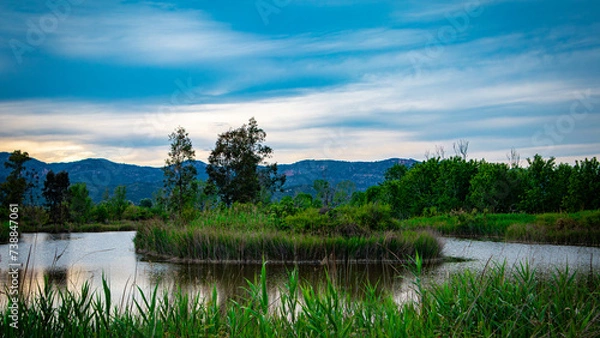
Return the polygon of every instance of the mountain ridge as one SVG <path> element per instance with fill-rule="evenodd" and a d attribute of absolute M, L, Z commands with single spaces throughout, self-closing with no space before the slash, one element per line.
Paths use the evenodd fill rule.
<path fill-rule="evenodd" d="M 154 192 L 163 186 L 163 173 L 160 167 L 141 166 L 136 164 L 118 163 L 102 158 L 91 158 L 70 162 L 61 162 L 47 163 L 33 158 L 24 165 L 29 170 L 33 170 L 39 175 L 39 189 L 43 186 L 43 182 L 48 171 L 58 172 L 63 170 L 69 173 L 69 177 L 72 184 L 82 182 L 86 184 L 95 203 L 99 202 L 107 188 L 111 194 L 116 186 L 123 185 L 127 186 L 127 198 L 136 203 L 143 198 L 152 198 Z M 357 190 L 364 190 L 383 181 L 385 170 L 397 163 L 411 166 L 419 161 L 403 158 L 390 158 L 378 161 L 348 161 L 329 159 L 325 160 L 307 159 L 289 164 L 278 164 L 278 172 L 286 175 L 286 182 L 283 193 L 276 196 L 293 195 L 302 192 L 313 194 L 312 183 L 317 179 L 325 179 L 333 185 L 345 180 L 353 181 Z M 207 164 L 201 161 L 196 161 L 195 165 L 198 171 L 198 178 L 205 181 L 208 177 L 205 171 Z M 1 165 L 0 170 L 0 181 L 4 181 L 9 174 L 10 170 Z M 11 153 L 5 152 L 0 152 L 0 164 L 6 162 Z"/>

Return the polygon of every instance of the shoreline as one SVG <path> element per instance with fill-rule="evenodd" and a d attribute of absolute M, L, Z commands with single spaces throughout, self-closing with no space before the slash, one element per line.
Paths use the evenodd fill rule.
<path fill-rule="evenodd" d="M 384 264 L 390 264 L 403 265 L 412 263 L 412 260 L 385 259 L 381 260 L 371 259 L 350 259 L 346 260 L 342 259 L 329 260 L 273 260 L 269 259 L 264 261 L 260 260 L 225 260 L 197 259 L 176 257 L 165 254 L 160 254 L 146 250 L 136 249 L 136 253 L 150 257 L 160 259 L 161 262 L 180 264 L 230 264 L 235 265 L 239 264 L 256 265 L 311 265 L 316 266 L 332 264 L 354 264 L 361 265 Z M 424 265 L 443 263 L 446 259 L 454 257 L 443 257 L 422 259 Z"/>

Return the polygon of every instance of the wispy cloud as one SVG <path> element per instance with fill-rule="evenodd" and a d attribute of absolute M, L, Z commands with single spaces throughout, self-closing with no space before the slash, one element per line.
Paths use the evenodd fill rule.
<path fill-rule="evenodd" d="M 306 158 L 335 158 L 351 160 L 372 160 L 395 156 L 421 158 L 424 152 L 465 137 L 471 141 L 472 156 L 502 161 L 510 146 L 522 150 L 523 158 L 537 151 L 569 160 L 573 154 L 599 155 L 600 101 L 587 102 L 587 115 L 572 128 L 561 124 L 582 92 L 600 99 L 600 23 L 578 8 L 557 17 L 539 10 L 540 20 L 526 20 L 526 14 L 518 14 L 522 6 L 547 6 L 540 2 L 474 1 L 486 8 L 453 38 L 439 39 L 440 29 L 451 24 L 445 14 L 456 14 L 475 2 L 442 1 L 433 6 L 416 2 L 402 3 L 380 0 L 377 9 L 394 8 L 397 12 L 350 20 L 346 17 L 351 3 L 369 9 L 370 1 L 291 2 L 279 19 L 297 19 L 312 9 L 322 25 L 293 27 L 281 23 L 262 28 L 257 14 L 251 19 L 228 10 L 221 2 L 199 9 L 190 4 L 110 1 L 101 6 L 93 2 L 74 9 L 31 55 L 30 61 L 16 68 L 6 44 L 0 50 L 1 96 L 0 115 L 2 150 L 24 149 L 45 160 L 105 157 L 122 162 L 162 165 L 168 141 L 166 136 L 180 124 L 190 131 L 199 158 L 205 160 L 219 133 L 241 125 L 254 115 L 268 134 L 268 142 L 275 150 L 275 160 L 286 163 Z M 26 37 L 28 26 L 24 22 L 48 12 L 10 6 L 0 15 L 2 38 Z M 515 20 L 509 26 L 503 13 L 512 7 Z M 558 139 L 545 130 L 558 127 L 561 131 Z M 539 131 L 549 142 L 536 142 L 534 137 Z"/>

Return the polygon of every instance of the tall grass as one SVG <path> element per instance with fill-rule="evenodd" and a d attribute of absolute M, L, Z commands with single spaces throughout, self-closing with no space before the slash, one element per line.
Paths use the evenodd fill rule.
<path fill-rule="evenodd" d="M 440 257 L 442 246 L 434 234 L 425 231 L 377 232 L 366 236 L 344 237 L 340 235 L 322 236 L 274 230 L 245 230 L 234 228 L 220 228 L 191 226 L 181 227 L 158 223 L 153 225 L 139 228 L 134 240 L 137 251 L 161 256 L 175 257 L 186 261 L 259 263 L 265 260 L 276 262 L 294 262 L 315 263 L 333 261 L 401 261 L 413 256 L 418 250 L 426 260 Z"/>
<path fill-rule="evenodd" d="M 571 213 L 547 213 L 534 215 L 530 214 L 496 214 L 457 212 L 444 215 L 439 215 L 428 217 L 419 217 L 401 221 L 399 227 L 401 229 L 432 229 L 444 235 L 463 237 L 474 237 L 516 241 L 562 244 L 596 246 L 600 245 L 600 210 Z"/>
<path fill-rule="evenodd" d="M 261 273 L 246 289 L 246 296 L 236 301 L 231 300 L 219 307 L 217 290 L 205 298 L 178 293 L 174 296 L 158 295 L 156 290 L 148 295 L 142 292 L 122 309 L 110 304 L 110 289 L 105 284 L 99 292 L 91 292 L 86 284 L 81 291 L 53 291 L 51 287 L 44 287 L 43 292 L 27 301 L 20 301 L 19 330 L 9 328 L 8 308 L 2 309 L 0 327 L 3 336 L 28 337 L 62 336 L 69 337 L 223 337 L 417 337 L 466 336 L 470 337 L 513 336 L 521 337 L 544 336 L 596 337 L 600 331 L 600 275 L 596 273 L 582 274 L 565 270 L 543 275 L 525 265 L 510 270 L 504 265 L 494 265 L 480 273 L 466 271 L 453 275 L 444 282 L 424 286 L 416 281 L 414 287 L 420 299 L 399 304 L 390 296 L 366 284 L 364 296 L 359 300 L 352 299 L 329 282 L 321 288 L 300 283 L 297 272 L 291 272 L 277 299 L 273 299 L 267 291 L 265 265 Z M 418 278 L 419 267 L 414 270 Z"/>

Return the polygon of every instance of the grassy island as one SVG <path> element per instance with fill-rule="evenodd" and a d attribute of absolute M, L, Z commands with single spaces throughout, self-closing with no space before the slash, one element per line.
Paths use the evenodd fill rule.
<path fill-rule="evenodd" d="M 424 230 L 411 230 L 401 231 L 393 229 L 394 221 L 389 216 L 388 208 L 371 205 L 361 208 L 337 208 L 323 213 L 316 209 L 308 209 L 294 215 L 283 217 L 268 213 L 254 205 L 235 205 L 234 207 L 205 212 L 196 220 L 185 225 L 178 225 L 159 222 L 139 227 L 134 241 L 137 251 L 173 260 L 203 262 L 231 262 L 260 263 L 264 260 L 282 263 L 321 263 L 330 261 L 343 262 L 401 262 L 413 257 L 417 251 L 424 259 L 435 259 L 440 257 L 442 246 L 433 232 Z"/>

